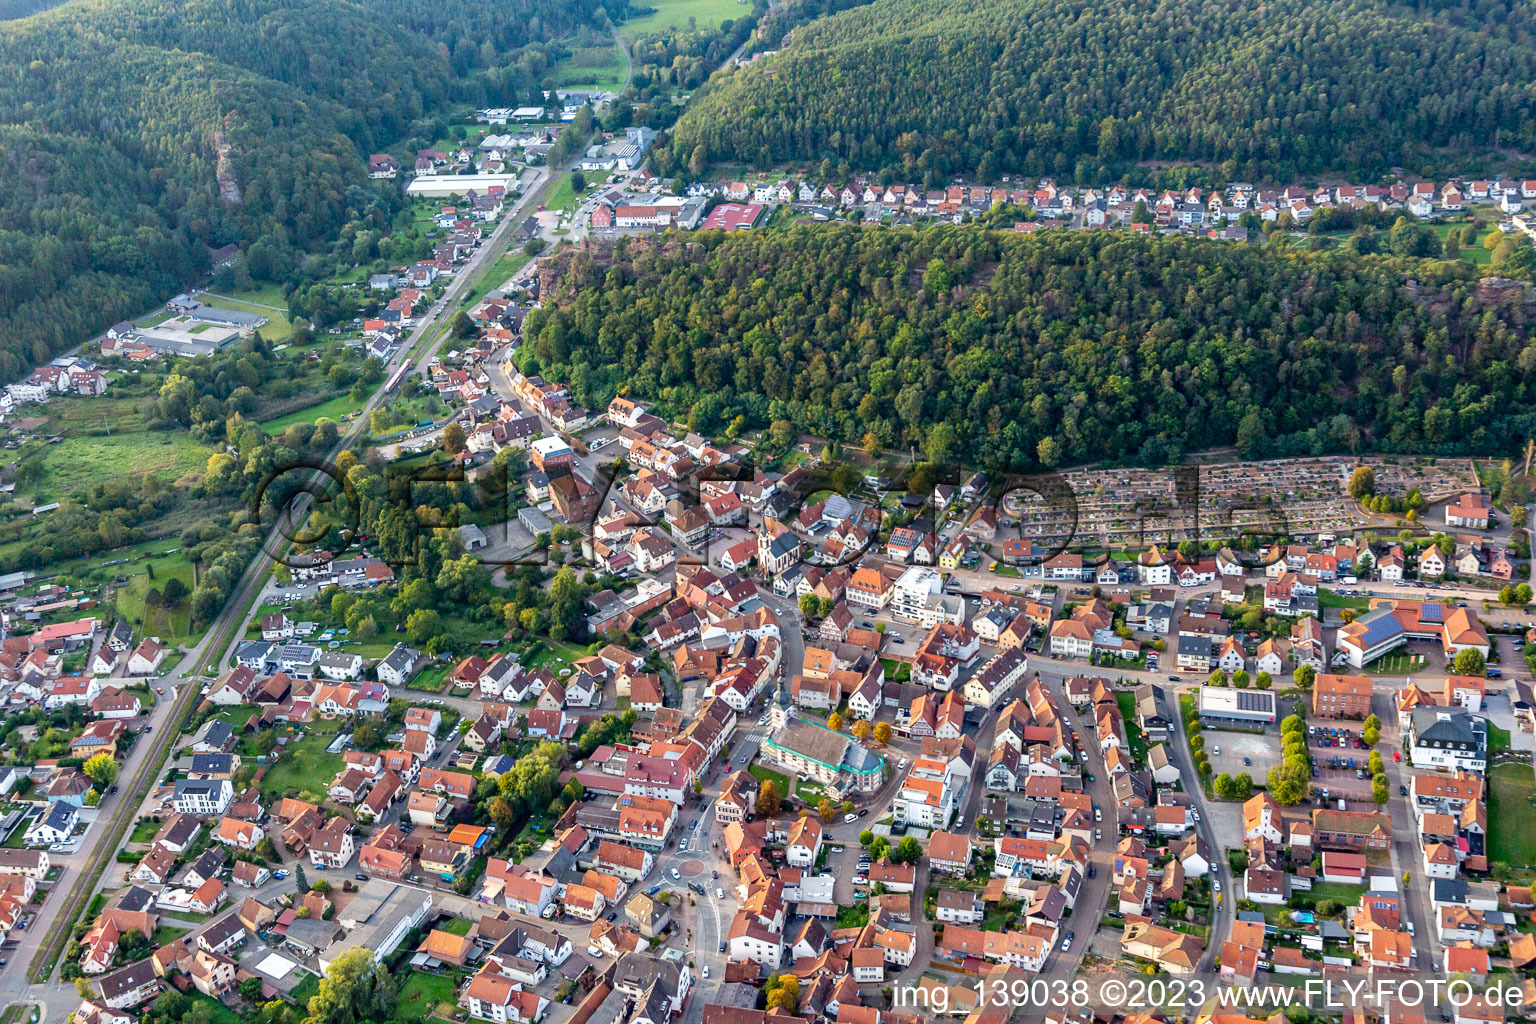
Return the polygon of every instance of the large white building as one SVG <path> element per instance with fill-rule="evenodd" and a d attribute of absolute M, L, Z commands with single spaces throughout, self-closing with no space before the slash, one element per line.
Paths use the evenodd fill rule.
<path fill-rule="evenodd" d="M 947 829 L 955 813 L 958 795 L 951 785 L 948 776 L 939 779 L 925 778 L 912 774 L 907 777 L 897 794 L 892 806 L 895 823 L 933 830 Z"/>
<path fill-rule="evenodd" d="M 1258 724 L 1275 723 L 1277 710 L 1276 698 L 1273 691 L 1224 687 L 1202 686 L 1199 693 L 1198 707 L 1201 718 Z"/>
<path fill-rule="evenodd" d="M 1485 720 L 1460 709 L 1433 707 L 1419 707 L 1412 710 L 1409 724 L 1410 760 L 1415 768 L 1457 769 L 1480 773 L 1486 772 L 1487 763 L 1487 724 Z"/>
<path fill-rule="evenodd" d="M 911 566 L 893 584 L 890 594 L 889 611 L 894 618 L 929 628 L 941 622 L 947 622 L 958 625 L 964 620 L 964 600 L 958 596 L 947 596 L 942 593 L 943 577 L 937 570 L 926 566 Z"/>
<path fill-rule="evenodd" d="M 176 783 L 173 800 L 173 806 L 177 812 L 201 817 L 222 816 L 231 803 L 233 794 L 231 783 L 226 779 L 209 780 L 181 780 Z"/>

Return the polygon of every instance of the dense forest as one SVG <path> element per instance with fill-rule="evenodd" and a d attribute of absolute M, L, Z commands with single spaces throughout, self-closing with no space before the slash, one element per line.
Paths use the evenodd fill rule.
<path fill-rule="evenodd" d="M 82 0 L 0 26 L 0 378 L 9 379 L 116 320 L 143 311 L 208 266 L 206 246 L 238 242 L 262 247 L 251 272 L 285 264 L 277 255 L 324 242 L 374 199 L 365 171 L 366 156 L 440 113 L 446 103 L 520 101 L 539 83 L 528 78 L 545 66 L 526 52 L 609 16 L 605 0 L 526 0 L 494 5 L 467 0 L 262 0 Z"/>
<path fill-rule="evenodd" d="M 1459 173 L 1476 173 L 1468 161 L 1499 146 L 1530 153 L 1536 145 L 1536 54 L 1532 0 L 1491 0 L 1485 3 L 1275 0 L 1262 4 L 1209 4 L 1193 0 L 1140 0 L 1109 6 L 1078 0 L 1002 0 L 986 4 L 957 4 L 944 0 L 878 0 L 798 27 L 776 57 L 719 76 L 679 122 L 672 146 L 656 155 L 660 171 L 722 161 L 764 165 L 795 159 L 937 184 L 963 172 L 994 181 L 1007 172 L 1104 182 L 1142 161 L 1198 161 L 1222 179 L 1288 182 L 1319 171 L 1378 175 L 1394 166 L 1429 172 L 1455 162 Z"/>
<path fill-rule="evenodd" d="M 1528 323 L 1536 308 L 1519 285 L 1500 296 L 1468 263 L 1345 252 L 1293 253 L 1283 242 L 1265 247 L 1172 237 L 1050 230 L 1028 235 L 955 226 L 906 229 L 806 226 L 771 232 L 705 233 L 660 243 L 620 242 L 608 266 L 581 251 L 552 266 L 562 281 L 526 324 L 522 369 L 570 382 L 578 402 L 601 409 L 621 387 L 709 435 L 783 422 L 826 437 L 858 444 L 919 445 L 935 460 L 961 459 L 998 469 L 1107 459 L 1161 464 L 1191 450 L 1236 443 L 1249 456 L 1371 449 L 1434 453 L 1499 451 L 1536 432 L 1536 348 Z"/>

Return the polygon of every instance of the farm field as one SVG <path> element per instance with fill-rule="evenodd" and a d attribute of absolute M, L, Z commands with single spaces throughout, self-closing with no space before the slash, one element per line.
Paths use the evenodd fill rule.
<path fill-rule="evenodd" d="M 649 33 L 675 28 L 687 28 L 692 17 L 699 29 L 751 14 L 751 6 L 738 0 L 650 0 L 650 6 L 655 8 L 654 13 L 627 21 L 620 26 L 621 35 L 627 40 Z"/>
<path fill-rule="evenodd" d="M 173 480 L 190 473 L 203 473 L 214 450 L 195 441 L 188 435 L 173 431 L 85 437 L 68 437 L 48 448 L 44 459 L 50 470 L 68 470 L 62 476 L 70 490 L 122 479 L 125 469 L 129 467 L 137 474 L 152 473 L 166 480 Z"/>
<path fill-rule="evenodd" d="M 558 88 L 591 89 L 616 93 L 624 84 L 624 58 L 615 45 L 577 48 L 569 59 L 560 62 L 550 69 Z"/>

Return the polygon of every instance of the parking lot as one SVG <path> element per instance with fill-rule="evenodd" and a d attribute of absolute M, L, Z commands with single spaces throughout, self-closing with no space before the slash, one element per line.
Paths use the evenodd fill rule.
<path fill-rule="evenodd" d="M 1356 745 L 1360 723 L 1341 723 L 1336 725 L 1318 725 L 1316 734 L 1309 736 L 1310 751 L 1317 774 L 1312 783 L 1319 790 L 1328 789 L 1329 799 L 1343 798 L 1353 801 L 1370 801 L 1373 784 L 1369 776 L 1358 777 L 1366 771 L 1371 751 Z M 1385 744 L 1378 744 L 1384 759 L 1393 756 Z"/>
<path fill-rule="evenodd" d="M 1234 776 L 1246 772 L 1257 782 L 1261 781 L 1272 767 L 1279 762 L 1280 752 L 1278 732 L 1268 731 L 1261 733 L 1231 732 L 1208 730 L 1204 734 L 1206 748 L 1214 774 L 1225 773 Z"/>

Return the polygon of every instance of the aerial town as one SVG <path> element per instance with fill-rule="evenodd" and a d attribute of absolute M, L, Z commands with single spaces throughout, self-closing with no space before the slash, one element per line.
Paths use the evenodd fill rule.
<path fill-rule="evenodd" d="M 1368 0 L 1088 5 L 1027 0 L 430 0 L 0 0 L 0 1024 L 1536 1024 L 1536 37 L 1532 3 L 1386 4 Z"/>
<path fill-rule="evenodd" d="M 0 644 L 4 694 L 24 740 L 45 738 L 53 755 L 2 769 L 5 957 L 22 964 L 43 953 L 90 838 L 109 827 L 97 804 L 124 783 L 184 688 L 195 691 L 166 766 L 151 778 L 90 904 L 56 951 L 80 1021 L 130 1021 L 169 990 L 224 1006 L 304 1003 L 334 967 L 360 952 L 388 966 L 412 1015 L 518 1023 L 614 1021 L 914 1020 L 912 992 L 959 1015 L 981 1014 L 975 979 L 1080 971 L 1211 973 L 1240 985 L 1349 967 L 1483 976 L 1536 963 L 1531 887 L 1515 871 L 1531 844 L 1518 803 L 1531 788 L 1536 700 L 1522 653 L 1532 630 L 1529 553 L 1465 462 L 1327 458 L 1209 466 L 1204 493 L 1216 499 L 1258 476 L 1292 499 L 1292 535 L 1272 543 L 1194 537 L 1176 508 L 1164 513 L 1162 542 L 1137 542 L 1118 508 L 1086 502 L 1073 540 L 1050 508 L 1016 500 L 980 471 L 915 490 L 869 473 L 831 492 L 803 441 L 781 471 L 758 467 L 742 444 L 716 445 L 621 397 L 599 412 L 572 407 L 562 384 L 519 373 L 500 356 L 512 336 L 439 363 L 431 373 L 468 440 L 454 463 L 472 474 L 509 448 L 520 454 L 516 517 L 494 527 L 459 526 L 454 549 L 512 570 L 560 538 L 609 585 L 584 597 L 577 636 L 522 643 L 488 630 L 472 652 L 402 639 L 362 647 L 342 607 L 403 597 L 400 568 L 367 551 L 316 555 L 270 579 L 229 658 L 209 678 L 175 670 L 178 652 L 58 589 L 8 578 L 7 622 L 36 624 Z M 1073 489 L 1144 501 L 1169 487 L 1153 473 L 1074 474 Z M 1410 506 L 1419 530 L 1399 535 L 1358 491 Z M 1504 1020 L 1492 999 L 1454 1014 L 1458 1022 Z M 493 302 L 476 314 L 493 327 L 509 314 Z"/>

